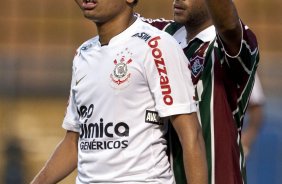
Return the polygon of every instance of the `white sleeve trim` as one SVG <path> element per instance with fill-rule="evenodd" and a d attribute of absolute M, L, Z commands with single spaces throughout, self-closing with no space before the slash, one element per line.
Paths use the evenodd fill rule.
<path fill-rule="evenodd" d="M 172 107 L 168 107 L 161 109 L 158 110 L 159 116 L 161 117 L 165 117 L 174 115 L 183 114 L 189 114 L 195 112 L 197 112 L 198 108 L 197 109 L 196 101 L 195 103 L 191 103 L 187 105 L 188 104 L 177 105 Z"/>
<path fill-rule="evenodd" d="M 76 123 L 67 122 L 63 122 L 62 127 L 66 130 L 74 131 L 75 132 L 79 132 L 80 130 L 79 126 L 77 126 L 73 125 Z"/>

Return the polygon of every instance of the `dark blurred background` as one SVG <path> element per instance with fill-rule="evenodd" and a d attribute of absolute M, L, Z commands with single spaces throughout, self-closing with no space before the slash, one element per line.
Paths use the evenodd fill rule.
<path fill-rule="evenodd" d="M 46 1 L 30 0 L 10 0 L 1 2 L 0 11 L 0 146 L 0 183 L 7 184 L 13 184 L 28 183 L 44 164 L 65 132 L 61 127 L 68 98 L 71 74 L 72 59 L 77 47 L 83 42 L 96 34 L 96 29 L 93 23 L 85 19 L 74 1 L 62 0 L 50 0 Z M 257 34 L 261 52 L 261 62 L 258 70 L 266 97 L 263 126 L 254 145 L 247 162 L 249 184 L 282 184 L 282 178 L 282 71 L 282 20 L 282 0 L 237 0 L 235 2 L 242 19 Z M 162 17 L 172 19 L 171 0 L 142 0 L 135 10 L 146 17 L 158 18 Z M 75 172 L 60 183 L 65 184 L 74 183 Z"/>

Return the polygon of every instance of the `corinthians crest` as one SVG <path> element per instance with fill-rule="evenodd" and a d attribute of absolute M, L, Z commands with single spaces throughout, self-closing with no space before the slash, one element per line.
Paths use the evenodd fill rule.
<path fill-rule="evenodd" d="M 129 48 L 126 48 L 125 51 L 121 52 L 122 53 L 117 54 L 117 58 L 119 59 L 115 59 L 113 62 L 115 66 L 113 70 L 112 74 L 110 74 L 111 81 L 111 85 L 115 88 L 119 88 L 128 86 L 131 75 L 131 74 L 128 70 L 128 66 L 132 61 L 131 57 L 129 56 L 133 54 L 127 49 Z"/>

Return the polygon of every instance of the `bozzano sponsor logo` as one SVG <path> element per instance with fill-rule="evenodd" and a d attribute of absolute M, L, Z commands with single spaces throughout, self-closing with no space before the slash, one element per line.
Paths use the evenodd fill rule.
<path fill-rule="evenodd" d="M 159 76 L 160 76 L 160 84 L 162 92 L 163 98 L 164 103 L 167 105 L 172 105 L 173 103 L 173 99 L 171 95 L 171 88 L 167 74 L 166 65 L 164 60 L 162 56 L 163 55 L 161 50 L 158 47 L 159 43 L 158 42 L 161 38 L 159 36 L 152 38 L 148 43 L 149 47 L 152 48 L 152 55 L 154 59 L 154 62 L 157 68 Z"/>

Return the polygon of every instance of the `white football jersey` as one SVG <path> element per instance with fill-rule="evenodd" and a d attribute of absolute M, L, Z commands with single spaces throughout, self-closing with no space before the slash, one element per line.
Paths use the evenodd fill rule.
<path fill-rule="evenodd" d="M 161 184 L 174 184 L 174 179 L 166 153 L 166 141 L 164 136 L 166 132 L 165 125 L 159 118 L 179 114 L 196 112 L 196 105 L 193 100 L 194 90 L 191 79 L 191 75 L 187 67 L 187 60 L 182 50 L 176 41 L 169 35 L 137 19 L 130 27 L 110 40 L 108 45 L 102 46 L 99 41 L 99 37 L 88 40 L 79 48 L 73 62 L 73 72 L 69 102 L 65 118 L 62 126 L 67 130 L 79 132 L 80 136 L 78 144 L 78 175 L 75 183 L 81 184 L 102 183 L 136 184 L 140 183 Z"/>

